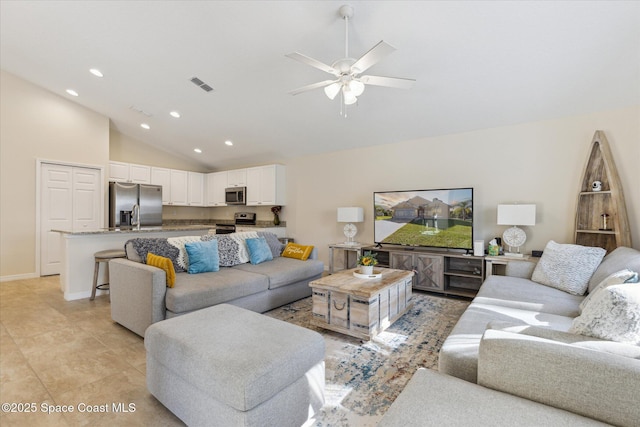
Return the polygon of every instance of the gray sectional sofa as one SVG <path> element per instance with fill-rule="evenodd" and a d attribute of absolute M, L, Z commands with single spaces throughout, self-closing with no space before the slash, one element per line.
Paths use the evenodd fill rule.
<path fill-rule="evenodd" d="M 585 298 L 530 280 L 531 268 L 525 268 L 529 277 L 489 276 L 441 348 L 439 359 L 439 371 L 418 371 L 383 418 L 379 426 L 472 425 L 595 425 L 602 423 L 624 426 L 640 426 L 640 346 L 568 332 L 580 311 L 580 304 Z M 640 250 L 622 247 L 606 255 L 589 280 L 589 292 L 612 274 L 626 268 L 640 273 Z"/>
<path fill-rule="evenodd" d="M 317 251 L 315 247 L 306 261 L 276 256 L 272 260 L 256 264 L 244 263 L 228 267 L 220 267 L 220 271 L 191 274 L 185 272 L 176 272 L 175 284 L 171 289 L 166 285 L 166 273 L 162 269 L 145 264 L 137 253 L 132 253 L 131 246 L 127 244 L 127 259 L 112 260 L 109 264 L 111 308 L 112 319 L 144 338 L 145 331 L 152 323 L 218 304 L 226 303 L 261 313 L 311 295 L 309 282 L 322 276 L 324 265 L 322 261 L 317 260 Z"/>

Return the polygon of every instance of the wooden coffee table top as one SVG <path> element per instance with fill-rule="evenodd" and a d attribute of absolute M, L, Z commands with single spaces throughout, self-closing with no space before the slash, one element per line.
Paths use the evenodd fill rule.
<path fill-rule="evenodd" d="M 382 277 L 373 279 L 365 279 L 354 277 L 353 272 L 358 271 L 358 267 L 353 269 L 345 270 L 310 282 L 309 286 L 315 289 L 321 289 L 340 292 L 369 299 L 377 294 L 386 287 L 394 284 L 401 280 L 412 277 L 415 274 L 411 271 L 383 268 L 375 268 L 373 273 L 382 272 Z"/>

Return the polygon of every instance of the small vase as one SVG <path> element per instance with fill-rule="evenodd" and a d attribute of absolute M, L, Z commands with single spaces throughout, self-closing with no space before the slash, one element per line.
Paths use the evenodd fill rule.
<path fill-rule="evenodd" d="M 274 214 L 274 218 L 273 222 L 276 226 L 280 224 L 279 214 L 278 216 L 278 214 Z"/>
<path fill-rule="evenodd" d="M 361 265 L 360 268 L 360 274 L 367 275 L 372 275 L 373 273 L 373 266 L 367 266 Z"/>

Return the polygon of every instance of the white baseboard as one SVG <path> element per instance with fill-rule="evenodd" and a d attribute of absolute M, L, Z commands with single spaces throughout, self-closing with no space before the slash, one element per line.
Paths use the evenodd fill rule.
<path fill-rule="evenodd" d="M 21 280 L 37 278 L 40 277 L 35 273 L 27 273 L 25 274 L 24 274 L 0 276 L 0 282 L 6 282 L 10 281 Z"/>

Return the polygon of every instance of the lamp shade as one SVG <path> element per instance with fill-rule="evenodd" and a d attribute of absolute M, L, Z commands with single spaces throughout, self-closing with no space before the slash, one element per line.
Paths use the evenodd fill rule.
<path fill-rule="evenodd" d="M 531 226 L 535 225 L 536 211 L 536 205 L 532 204 L 508 204 L 503 205 L 498 205 L 497 212 L 497 225 L 512 225 Z"/>
<path fill-rule="evenodd" d="M 337 222 L 343 222 L 350 223 L 359 222 L 363 222 L 364 219 L 363 208 L 359 207 L 341 207 L 337 209 Z"/>

